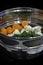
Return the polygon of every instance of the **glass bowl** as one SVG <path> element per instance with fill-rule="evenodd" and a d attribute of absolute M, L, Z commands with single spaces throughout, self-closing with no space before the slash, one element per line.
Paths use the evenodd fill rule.
<path fill-rule="evenodd" d="M 12 25 L 16 23 L 20 23 L 19 24 L 24 20 L 28 21 L 29 23 L 30 24 L 35 25 L 33 26 L 38 25 L 39 25 L 43 28 L 43 10 L 38 9 L 29 7 L 15 7 L 17 8 L 13 8 L 5 10 L 1 12 L 0 13 L 0 28 L 6 27 Z M 8 43 L 10 44 L 4 43 L 1 39 L 0 41 L 0 45 L 7 49 L 9 51 L 13 51 L 11 50 L 17 51 L 21 49 L 23 51 L 25 51 L 30 54 L 33 54 L 41 52 L 43 49 L 43 34 L 42 36 L 32 37 L 34 38 L 29 37 L 31 38 L 26 38 L 14 37 L 15 38 L 12 37 L 11 39 L 14 39 L 15 43 L 14 44 L 12 43 Z M 5 41 L 6 41 L 6 40 L 5 39 Z M 16 43 L 17 43 L 17 44 L 16 45 Z M 43 30 L 43 29 L 42 29 L 42 30 Z"/>

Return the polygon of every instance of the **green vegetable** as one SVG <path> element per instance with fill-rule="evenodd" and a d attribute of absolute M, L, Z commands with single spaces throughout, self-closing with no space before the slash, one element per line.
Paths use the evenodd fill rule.
<path fill-rule="evenodd" d="M 40 35 L 36 34 L 35 35 L 35 31 L 29 31 L 28 35 L 31 37 L 35 37 Z"/>
<path fill-rule="evenodd" d="M 16 34 L 12 37 L 34 37 L 39 36 L 37 33 L 36 35 L 34 31 L 29 31 L 28 34 L 25 30 L 24 32 L 18 35 L 19 34 Z"/>

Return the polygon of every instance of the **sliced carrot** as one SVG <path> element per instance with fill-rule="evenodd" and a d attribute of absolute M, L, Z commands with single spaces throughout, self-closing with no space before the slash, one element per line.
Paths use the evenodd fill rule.
<path fill-rule="evenodd" d="M 14 24 L 12 27 L 16 29 L 17 29 L 19 25 L 18 24 Z"/>
<path fill-rule="evenodd" d="M 7 30 L 4 28 L 2 28 L 0 33 L 6 35 L 7 35 Z"/>
<path fill-rule="evenodd" d="M 22 25 L 23 27 L 27 25 L 28 25 L 28 21 L 22 21 Z"/>
<path fill-rule="evenodd" d="M 19 32 L 20 31 L 24 28 L 20 25 L 18 27 Z"/>
<path fill-rule="evenodd" d="M 11 27 L 7 27 L 7 33 L 10 34 L 13 32 L 13 28 Z"/>
<path fill-rule="evenodd" d="M 13 30 L 18 29 L 20 31 L 21 31 L 23 27 L 22 26 L 18 24 L 15 24 L 12 26 Z"/>
<path fill-rule="evenodd" d="M 15 27 L 13 25 L 12 27 L 13 31 L 15 31 Z"/>

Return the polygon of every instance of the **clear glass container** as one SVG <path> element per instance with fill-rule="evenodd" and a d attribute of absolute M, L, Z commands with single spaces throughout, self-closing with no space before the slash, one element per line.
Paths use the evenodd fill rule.
<path fill-rule="evenodd" d="M 6 27 L 12 25 L 16 23 L 20 23 L 19 24 L 24 20 L 28 21 L 30 24 L 39 25 L 43 27 L 43 10 L 38 9 L 29 7 L 16 7 L 18 8 L 13 8 L 6 10 L 5 10 L 1 12 L 0 13 L 0 28 Z M 43 36 L 38 36 L 40 37 L 28 38 L 30 39 L 26 38 L 27 39 L 21 38 L 23 39 L 18 38 L 14 38 L 14 40 L 18 43 L 16 44 L 11 43 L 13 44 L 8 43 L 10 44 L 4 43 L 4 42 L 0 40 L 0 45 L 2 46 L 7 50 L 11 52 L 13 49 L 13 51 L 17 51 L 21 49 L 23 51 L 25 51 L 29 54 L 35 54 L 41 52 L 43 49 Z M 32 41 L 32 39 L 33 39 L 33 40 Z M 6 41 L 6 40 L 5 39 L 5 41 Z"/>

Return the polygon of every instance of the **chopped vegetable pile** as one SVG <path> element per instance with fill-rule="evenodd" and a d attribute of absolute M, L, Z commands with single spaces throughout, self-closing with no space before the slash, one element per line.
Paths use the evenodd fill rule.
<path fill-rule="evenodd" d="M 34 37 L 42 35 L 41 28 L 41 26 L 36 26 L 32 27 L 28 22 L 29 21 L 22 21 L 22 23 L 20 24 L 16 23 L 18 24 L 14 24 L 11 26 L 9 26 L 5 28 L 1 28 L 0 30 L 0 34 L 1 33 L 8 36 L 13 37 L 11 36 L 16 37 Z"/>

